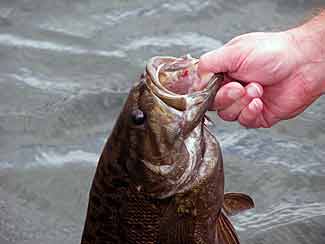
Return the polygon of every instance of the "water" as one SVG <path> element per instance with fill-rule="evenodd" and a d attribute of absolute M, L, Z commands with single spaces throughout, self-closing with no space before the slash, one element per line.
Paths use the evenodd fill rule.
<path fill-rule="evenodd" d="M 196 56 L 218 47 L 231 38 L 239 34 L 251 31 L 271 31 L 284 30 L 300 23 L 314 12 L 318 6 L 324 5 L 325 1 L 292 0 L 288 1 L 244 0 L 219 1 L 189 0 L 172 1 L 144 0 L 81 1 L 71 0 L 1 0 L 0 5 L 0 239 L 0 244 L 69 243 L 79 243 L 87 202 L 87 196 L 98 157 L 130 86 L 142 71 L 147 60 L 153 55 L 182 55 L 188 53 Z M 245 191 L 255 199 L 256 208 L 234 217 L 233 220 L 243 243 L 310 243 L 325 244 L 325 119 L 324 111 L 325 99 L 321 98 L 298 118 L 280 124 L 271 129 L 247 130 L 235 124 L 216 119 L 216 126 L 212 128 L 221 143 L 224 154 L 226 181 L 226 191 Z"/>

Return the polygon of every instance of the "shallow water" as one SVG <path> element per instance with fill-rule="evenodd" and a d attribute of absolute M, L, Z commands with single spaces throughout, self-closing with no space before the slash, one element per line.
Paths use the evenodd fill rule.
<path fill-rule="evenodd" d="M 258 0 L 207 1 L 201 0 L 179 1 L 137 0 L 87 1 L 65 0 L 56 1 L 44 0 L 1 0 L 0 6 L 0 243 L 78 243 L 82 229 L 89 187 L 100 152 L 132 83 L 141 73 L 148 58 L 155 55 L 182 55 L 188 53 L 196 56 L 218 47 L 236 35 L 250 31 L 272 31 L 283 30 L 302 22 L 319 6 L 325 5 L 325 1 L 281 0 L 274 1 Z M 325 100 L 321 98 L 298 118 L 280 124 L 271 129 L 247 130 L 236 124 L 223 122 L 217 118 L 213 131 L 220 141 L 224 155 L 227 191 L 242 191 L 250 194 L 256 202 L 256 208 L 234 217 L 233 221 L 243 243 L 313 243 L 320 244 L 325 243 L 325 119 L 324 112 Z"/>

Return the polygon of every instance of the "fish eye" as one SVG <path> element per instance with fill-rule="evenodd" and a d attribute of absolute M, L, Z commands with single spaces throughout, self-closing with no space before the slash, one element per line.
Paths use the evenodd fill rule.
<path fill-rule="evenodd" d="M 137 109 L 131 112 L 131 118 L 132 122 L 136 125 L 142 125 L 145 121 L 145 116 L 144 112 L 138 109 Z"/>

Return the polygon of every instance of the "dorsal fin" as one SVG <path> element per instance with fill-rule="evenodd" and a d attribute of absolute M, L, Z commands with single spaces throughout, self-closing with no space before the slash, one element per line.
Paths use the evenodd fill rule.
<path fill-rule="evenodd" d="M 224 244 L 240 244 L 239 240 L 234 228 L 229 220 L 222 210 L 221 212 L 217 222 L 217 233 L 219 242 L 217 243 Z"/>
<path fill-rule="evenodd" d="M 255 207 L 254 202 L 252 198 L 246 194 L 242 193 L 225 193 L 224 197 L 224 201 L 223 208 L 227 215 L 234 215 L 238 213 L 239 212 L 253 208 Z"/>

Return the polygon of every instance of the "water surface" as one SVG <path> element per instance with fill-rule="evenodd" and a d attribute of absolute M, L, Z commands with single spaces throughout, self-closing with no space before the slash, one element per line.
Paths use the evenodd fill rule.
<path fill-rule="evenodd" d="M 142 71 L 147 60 L 153 55 L 182 55 L 188 53 L 198 56 L 205 52 L 219 47 L 224 43 L 239 34 L 252 31 L 276 31 L 283 30 L 301 23 L 320 6 L 325 5 L 325 1 L 281 0 L 272 1 L 262 0 L 205 1 L 201 0 L 160 1 L 156 0 L 94 0 L 90 1 L 64 0 L 2 0 L 0 6 L 0 243 L 6 244 L 63 243 L 79 243 L 87 202 L 87 196 L 97 160 L 131 85 Z M 324 113 L 325 99 L 321 98 L 298 118 L 278 125 L 271 129 L 247 130 L 236 124 L 223 122 L 217 118 L 213 131 L 220 141 L 224 155 L 227 191 L 243 191 L 255 198 L 256 208 L 234 217 L 233 221 L 243 243 L 300 243 L 325 244 L 325 118 Z"/>

